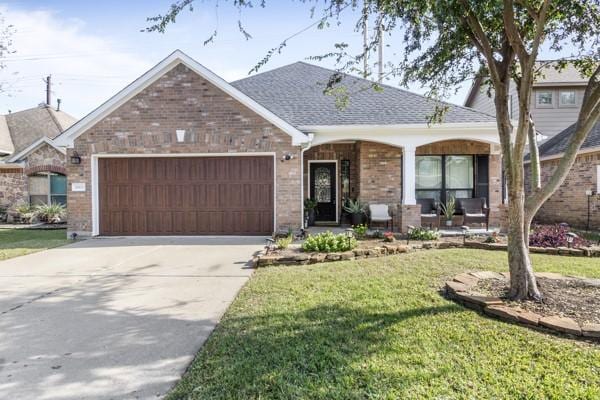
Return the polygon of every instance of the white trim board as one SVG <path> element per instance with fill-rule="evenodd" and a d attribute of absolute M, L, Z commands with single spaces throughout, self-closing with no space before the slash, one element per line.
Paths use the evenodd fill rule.
<path fill-rule="evenodd" d="M 336 217 L 335 221 L 317 221 L 319 222 L 330 223 L 332 222 L 339 223 L 339 192 L 340 186 L 339 171 L 339 167 L 338 160 L 308 160 L 308 197 L 310 198 L 311 192 L 310 194 L 311 182 L 311 164 L 316 163 L 335 163 L 335 184 L 336 188 L 335 197 L 335 207 Z M 302 192 L 302 198 L 304 195 Z"/>
<path fill-rule="evenodd" d="M 12 163 L 18 161 L 31 153 L 41 146 L 41 145 L 46 144 L 52 147 L 64 155 L 66 155 L 66 150 L 60 147 L 51 139 L 47 137 L 42 137 L 31 144 L 20 152 L 13 155 L 7 159 L 7 162 Z"/>
<path fill-rule="evenodd" d="M 193 157 L 197 158 L 204 157 L 227 157 L 260 156 L 269 156 L 273 157 L 273 232 L 276 232 L 277 226 L 277 158 L 275 152 L 246 152 L 242 153 L 206 153 L 148 154 L 142 154 L 138 153 L 126 154 L 121 153 L 113 154 L 93 154 L 91 157 L 91 186 L 92 216 L 92 236 L 98 236 L 100 219 L 99 212 L 99 194 L 98 167 L 100 158 L 174 158 Z"/>
<path fill-rule="evenodd" d="M 173 68 L 181 63 L 221 90 L 273 124 L 292 137 L 292 145 L 300 145 L 309 141 L 308 137 L 302 132 L 274 114 L 211 71 L 184 53 L 180 50 L 176 50 L 140 77 L 62 133 L 54 140 L 61 146 L 72 147 L 75 139 L 98 122 L 156 81 Z"/>

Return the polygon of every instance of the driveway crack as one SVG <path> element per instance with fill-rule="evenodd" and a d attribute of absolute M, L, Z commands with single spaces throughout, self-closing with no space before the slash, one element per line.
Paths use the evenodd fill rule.
<path fill-rule="evenodd" d="M 0 312 L 0 316 L 17 310 L 27 305 L 31 304 L 35 302 L 51 296 L 61 291 L 67 289 L 64 287 L 62 287 L 45 293 L 35 297 L 27 301 L 17 305 L 9 309 Z"/>

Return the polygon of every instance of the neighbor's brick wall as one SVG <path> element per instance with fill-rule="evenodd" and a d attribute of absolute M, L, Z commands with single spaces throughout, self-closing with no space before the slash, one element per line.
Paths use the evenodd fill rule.
<path fill-rule="evenodd" d="M 68 165 L 69 190 L 72 182 L 86 182 L 87 192 L 69 192 L 68 204 L 69 218 L 68 231 L 89 235 L 92 230 L 91 154 L 122 153 L 156 154 L 175 153 L 225 153 L 248 152 L 276 152 L 276 215 L 278 228 L 299 227 L 301 223 L 300 184 L 300 148 L 291 144 L 291 137 L 184 66 L 180 64 L 75 140 L 74 148 L 83 160 L 80 165 Z M 186 129 L 185 143 L 176 142 L 176 129 Z M 288 152 L 294 156 L 292 160 L 281 162 L 281 157 Z"/>
<path fill-rule="evenodd" d="M 10 209 L 22 203 L 26 203 L 28 200 L 28 193 L 27 178 L 22 169 L 18 168 L 7 170 L 0 170 L 0 207 Z"/>
<path fill-rule="evenodd" d="M 543 223 L 558 223 L 565 222 L 572 226 L 585 228 L 587 224 L 587 216 L 588 198 L 585 194 L 586 190 L 599 190 L 596 186 L 597 179 L 596 174 L 597 165 L 600 165 L 600 152 L 579 155 L 564 182 L 541 208 L 535 217 L 535 221 Z M 593 197 L 590 203 L 590 224 L 592 229 L 600 229 L 600 199 Z M 541 179 L 542 185 L 548 181 L 558 166 L 559 159 L 555 159 L 541 162 Z M 526 165 L 525 175 L 526 179 L 526 187 L 529 187 L 529 169 Z"/>
<path fill-rule="evenodd" d="M 397 230 L 401 223 L 400 218 L 399 206 L 402 200 L 402 149 L 393 146 L 371 142 L 360 142 L 359 151 L 359 162 L 360 166 L 359 175 L 360 187 L 359 191 L 361 200 L 367 203 L 381 203 L 390 205 L 390 210 L 394 215 L 394 226 Z"/>

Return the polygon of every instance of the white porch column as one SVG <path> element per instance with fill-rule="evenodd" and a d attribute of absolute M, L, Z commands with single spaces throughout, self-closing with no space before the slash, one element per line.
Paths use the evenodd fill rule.
<path fill-rule="evenodd" d="M 416 146 L 405 146 L 403 149 L 403 179 L 402 183 L 403 191 L 403 205 L 416 205 L 416 163 L 415 154 Z"/>

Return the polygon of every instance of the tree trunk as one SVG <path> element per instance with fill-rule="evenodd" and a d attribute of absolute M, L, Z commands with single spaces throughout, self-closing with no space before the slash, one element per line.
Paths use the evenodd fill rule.
<path fill-rule="evenodd" d="M 509 220 L 508 229 L 508 256 L 510 276 L 510 285 L 509 298 L 512 300 L 521 300 L 530 299 L 541 302 L 542 296 L 537 286 L 529 254 L 529 230 L 531 219 L 525 215 L 524 204 L 524 192 L 522 184 L 519 186 L 512 183 L 509 189 L 509 205 L 508 216 Z"/>

